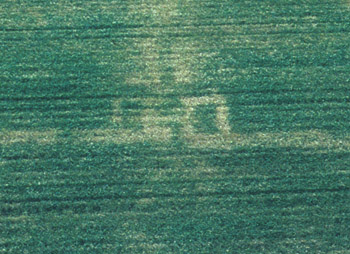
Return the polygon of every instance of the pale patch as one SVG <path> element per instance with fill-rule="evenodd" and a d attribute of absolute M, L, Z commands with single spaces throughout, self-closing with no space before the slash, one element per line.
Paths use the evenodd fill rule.
<path fill-rule="evenodd" d="M 141 51 L 141 56 L 137 60 L 137 64 L 141 63 L 144 64 L 145 72 L 136 72 L 130 73 L 126 79 L 126 83 L 133 85 L 137 85 L 140 84 L 150 86 L 160 84 L 161 70 L 160 71 L 159 58 L 160 58 L 159 53 L 160 47 L 157 42 L 157 38 L 144 38 L 135 42 L 139 51 Z"/>
<path fill-rule="evenodd" d="M 341 149 L 348 149 L 350 146 L 349 140 L 335 140 L 332 136 L 327 133 L 316 130 L 309 130 L 311 131 L 297 132 L 289 132 L 267 133 L 257 133 L 249 135 L 241 135 L 242 137 L 240 144 L 242 145 L 255 146 L 269 146 L 288 147 L 311 148 Z"/>
<path fill-rule="evenodd" d="M 135 85 L 142 84 L 151 87 L 152 90 L 157 91 L 161 83 L 161 78 L 162 72 L 160 68 L 160 56 L 159 52 L 162 48 L 158 41 L 163 37 L 159 34 L 159 30 L 152 33 L 158 38 L 142 38 L 133 42 L 141 53 L 141 56 L 136 59 L 130 58 L 137 63 L 141 63 L 146 70 L 143 72 L 132 72 L 126 79 L 127 84 Z M 177 6 L 177 1 L 162 1 L 152 0 L 150 1 L 129 5 L 129 13 L 139 15 L 137 16 L 151 17 L 151 20 L 158 23 L 165 24 L 169 23 L 174 15 L 178 15 Z"/>
<path fill-rule="evenodd" d="M 173 115 L 165 116 L 161 116 L 156 113 L 158 113 L 157 110 L 152 109 L 148 109 L 142 111 L 141 121 L 145 129 L 146 128 L 157 126 L 163 126 L 172 122 L 173 121 L 179 120 L 181 119 L 180 116 Z"/>
<path fill-rule="evenodd" d="M 165 47 L 161 45 L 164 41 L 163 28 L 155 29 L 147 28 L 148 34 L 152 34 L 155 38 L 147 38 L 135 39 L 134 43 L 141 54 L 137 59 L 131 58 L 134 62 L 139 63 L 147 69 L 143 73 L 137 72 L 132 73 L 126 78 L 126 82 L 130 84 L 141 84 L 151 88 L 151 90 L 156 93 L 166 93 L 166 84 L 162 84 L 161 78 L 164 72 L 160 69 L 161 51 Z M 194 52 L 197 47 L 191 42 L 182 42 L 180 48 L 178 44 L 174 43 L 169 48 L 172 53 L 167 55 L 162 64 L 171 67 L 173 70 L 172 74 L 174 79 L 174 82 L 178 84 L 187 84 L 194 81 L 196 70 L 194 66 L 198 65 L 198 56 L 196 56 Z M 163 26 L 171 24 L 175 18 L 181 14 L 181 6 L 178 1 L 167 0 L 169 1 L 150 0 L 150 1 L 129 5 L 129 14 L 144 18 L 152 23 L 157 23 Z M 189 55 L 186 51 L 190 51 Z"/>
<path fill-rule="evenodd" d="M 112 119 L 111 119 L 113 123 L 118 123 L 122 122 L 122 116 L 121 118 L 122 111 L 120 107 L 120 104 L 121 100 L 114 100 L 112 104 L 113 110 L 112 109 L 113 114 L 112 115 Z"/>
<path fill-rule="evenodd" d="M 134 143 L 149 141 L 153 141 L 164 142 L 168 140 L 171 134 L 170 129 L 153 127 L 148 128 L 140 131 L 129 130 L 127 129 L 120 130 L 110 129 L 99 129 L 88 131 L 77 131 L 76 133 L 81 141 L 98 142 L 127 143 L 125 144 Z"/>
<path fill-rule="evenodd" d="M 217 182 L 215 185 L 206 183 L 205 183 L 200 182 L 195 184 L 195 192 L 204 193 L 213 193 L 217 192 L 219 186 L 217 186 Z"/>
<path fill-rule="evenodd" d="M 193 67 L 197 65 L 198 57 L 195 53 L 195 46 L 191 44 L 187 43 L 184 43 L 183 47 L 179 49 L 172 48 L 173 53 L 174 51 L 175 57 L 171 59 L 171 65 L 172 65 L 174 69 L 174 73 L 175 82 L 178 83 L 183 84 L 187 84 L 193 82 L 195 78 L 196 71 L 197 70 Z M 188 51 L 188 54 L 187 52 L 183 51 Z"/>
<path fill-rule="evenodd" d="M 142 198 L 138 200 L 137 203 L 137 204 L 144 205 L 149 205 L 154 203 L 155 199 L 156 198 Z"/>
<path fill-rule="evenodd" d="M 45 77 L 46 78 L 53 76 L 53 74 L 51 74 L 51 73 L 47 71 L 40 70 L 36 72 L 32 72 L 28 74 L 24 74 L 20 76 L 27 79 L 34 79 L 39 77 L 41 78 Z"/>
<path fill-rule="evenodd" d="M 225 135 L 230 135 L 230 132 L 231 128 L 230 128 L 228 120 L 229 110 L 227 106 L 221 106 L 217 107 L 217 114 L 216 118 L 217 124 L 217 128 Z"/>
<path fill-rule="evenodd" d="M 41 7 L 35 7 L 32 9 L 32 13 L 31 13 L 34 18 L 34 20 L 35 26 L 44 27 L 46 27 L 48 24 L 49 18 L 46 17 L 46 13 L 44 9 Z"/>
<path fill-rule="evenodd" d="M 309 21 L 313 21 L 317 20 L 317 17 L 315 16 L 308 16 L 304 17 L 304 19 Z"/>
<path fill-rule="evenodd" d="M 0 6 L 0 10 L 2 14 L 2 18 L 6 21 L 8 26 L 22 27 L 26 28 L 27 27 L 46 27 L 49 23 L 48 24 L 49 18 L 45 15 L 47 15 L 47 10 L 44 6 L 21 3 L 21 5 L 15 4 L 6 5 L 6 10 Z M 16 15 L 17 19 L 13 19 L 14 15 Z"/>
<path fill-rule="evenodd" d="M 201 105 L 206 105 L 210 104 L 223 105 L 223 107 L 226 103 L 226 102 L 225 98 L 222 95 L 214 94 L 210 96 L 194 97 L 184 98 L 182 99 L 182 103 L 187 107 L 193 107 Z"/>
<path fill-rule="evenodd" d="M 344 0 L 344 4 L 345 8 L 348 8 L 349 10 L 350 6 L 350 0 Z M 349 252 L 350 254 L 350 251 Z"/>
<path fill-rule="evenodd" d="M 0 144 L 8 145 L 9 144 L 17 143 L 36 142 L 42 144 L 48 144 L 53 143 L 56 141 L 56 137 L 59 131 L 55 130 L 43 131 L 28 131 L 25 130 L 21 131 L 4 131 L 0 132 Z"/>
<path fill-rule="evenodd" d="M 125 236 L 126 239 L 130 239 L 138 241 L 142 241 L 147 239 L 147 237 L 145 233 L 139 232 L 134 234 L 129 235 L 125 235 Z"/>
<path fill-rule="evenodd" d="M 186 60 L 186 63 L 182 64 L 181 63 L 176 65 L 175 72 L 174 71 L 175 81 L 177 83 L 189 83 L 192 81 L 192 77 L 193 73 L 190 69 L 190 66 L 188 66 L 188 62 Z"/>
<path fill-rule="evenodd" d="M 154 4 L 151 9 L 148 10 L 151 11 L 153 17 L 163 22 L 165 22 L 170 23 L 171 19 L 179 14 L 178 12 L 177 5 L 177 1 L 170 0 L 166 1 L 159 1 L 156 0 L 152 1 Z"/>
<path fill-rule="evenodd" d="M 171 132 L 170 128 L 164 128 L 160 127 L 144 126 L 142 132 L 138 135 L 142 137 L 143 141 L 152 140 L 159 141 L 163 142 L 168 141 L 171 136 Z"/>
<path fill-rule="evenodd" d="M 140 3 L 129 5 L 129 12 L 135 14 L 142 16 L 149 17 L 151 17 L 154 21 L 165 22 L 170 22 L 172 17 L 178 15 L 177 1 L 169 0 L 162 1 L 156 0 L 147 0 L 149 1 L 144 1 Z"/>
<path fill-rule="evenodd" d="M 136 200 L 136 204 L 137 208 L 143 210 L 147 209 L 147 207 L 151 207 L 155 205 L 156 200 L 157 199 L 153 197 L 151 198 L 143 198 Z"/>
<path fill-rule="evenodd" d="M 242 134 L 230 132 L 225 124 L 220 124 L 225 127 L 219 127 L 220 132 L 215 134 L 197 133 L 190 120 L 179 117 L 182 124 L 188 124 L 183 127 L 181 135 L 189 147 L 196 148 L 231 149 L 242 147 L 287 147 L 304 148 L 331 149 L 335 151 L 349 151 L 350 147 L 350 142 L 349 138 L 341 140 L 337 140 L 325 132 L 312 130 L 303 132 L 287 132 L 265 133 L 261 132 L 250 134 Z M 170 128 L 155 125 L 151 125 L 152 119 L 156 119 L 159 125 L 160 122 L 168 123 L 171 118 L 165 117 L 152 118 L 150 115 L 146 127 L 139 131 L 125 129 L 121 130 L 111 129 L 100 129 L 85 131 L 77 130 L 75 134 L 81 141 L 96 142 L 131 143 L 143 142 L 147 141 L 166 142 L 170 142 L 173 134 Z M 22 138 L 23 139 L 12 139 L 12 142 L 26 142 L 30 140 Z M 201 171 L 214 172 L 215 168 L 211 169 L 203 167 Z M 0 144 L 4 143 L 0 137 Z M 51 136 L 51 143 L 54 140 Z M 219 126 L 220 122 L 216 124 Z M 322 153 L 321 149 L 319 152 Z"/>
<path fill-rule="evenodd" d="M 178 45 L 173 47 L 172 46 L 172 50 L 176 56 L 172 61 L 172 65 L 174 69 L 174 73 L 175 82 L 179 84 L 188 84 L 192 83 L 197 82 L 199 76 L 203 76 L 198 68 L 201 64 L 201 62 L 206 62 L 208 58 L 214 57 L 218 52 L 210 53 L 201 53 L 197 52 L 197 48 L 203 48 L 203 45 L 191 41 L 189 42 L 185 42 L 181 43 L 182 47 L 179 48 Z"/>
<path fill-rule="evenodd" d="M 167 245 L 166 244 L 158 243 L 140 243 L 139 246 L 140 247 L 147 250 L 148 251 L 152 251 L 152 253 L 159 253 L 157 252 L 163 249 L 167 248 Z"/>
<path fill-rule="evenodd" d="M 29 220 L 30 218 L 30 217 L 25 215 L 22 215 L 18 216 L 12 216 L 6 217 L 0 216 L 0 222 L 2 221 L 4 222 L 9 221 L 13 223 L 23 222 Z"/>
<path fill-rule="evenodd" d="M 184 138 L 185 138 L 189 147 L 194 148 L 200 148 L 221 149 L 231 149 L 234 142 L 232 141 L 236 139 L 236 135 L 232 134 L 231 135 L 226 137 L 221 134 L 222 133 L 214 134 L 204 134 L 189 132 L 189 128 L 184 134 Z"/>

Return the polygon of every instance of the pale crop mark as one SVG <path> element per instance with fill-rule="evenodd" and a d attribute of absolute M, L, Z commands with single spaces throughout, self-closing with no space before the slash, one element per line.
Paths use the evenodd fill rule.
<path fill-rule="evenodd" d="M 249 135 L 241 135 L 245 141 L 240 143 L 241 145 L 258 146 L 269 146 L 288 147 L 311 148 L 318 148 L 341 149 L 348 149 L 350 146 L 349 140 L 336 140 L 328 133 L 316 130 L 309 130 L 311 131 L 287 132 L 278 132 L 264 133 L 260 132 Z"/>
<path fill-rule="evenodd" d="M 152 22 L 170 22 L 172 18 L 178 15 L 178 11 L 177 6 L 178 2 L 177 1 L 167 0 L 163 1 L 155 0 L 151 0 L 147 1 L 143 1 L 140 3 L 135 4 L 130 4 L 129 7 L 129 13 L 132 15 L 138 15 L 139 17 L 150 18 Z"/>
<path fill-rule="evenodd" d="M 342 4 L 346 7 L 345 8 L 349 9 L 350 7 L 350 0 L 344 0 L 344 4 Z M 350 251 L 349 252 L 350 254 Z"/>
<path fill-rule="evenodd" d="M 142 198 L 136 201 L 137 204 L 143 206 L 148 206 L 153 205 L 156 200 L 153 196 L 152 198 Z"/>
<path fill-rule="evenodd" d="M 229 110 L 227 106 L 218 106 L 217 109 L 217 117 L 216 115 L 217 126 L 218 128 L 221 132 L 222 133 L 227 136 L 230 135 L 231 128 L 230 128 L 228 120 Z"/>
<path fill-rule="evenodd" d="M 134 40 L 134 44 L 141 55 L 138 58 L 136 63 L 141 67 L 142 71 L 136 71 L 129 74 L 126 78 L 126 83 L 133 85 L 144 85 L 157 92 L 162 85 L 161 82 L 162 71 L 160 67 L 160 63 L 161 57 L 159 52 L 163 49 L 161 42 L 163 37 L 160 30 L 152 32 L 155 38 L 143 38 Z M 136 15 L 142 18 L 149 19 L 153 22 L 163 24 L 168 24 L 174 16 L 178 15 L 177 5 L 177 1 L 163 1 L 151 0 L 153 1 L 142 2 L 139 4 L 133 4 L 129 5 L 129 11 L 132 15 Z M 137 59 L 133 59 L 134 62 Z"/>
<path fill-rule="evenodd" d="M 88 131 L 77 131 L 76 133 L 81 141 L 96 142 L 108 142 L 120 144 L 125 143 L 127 144 L 134 143 L 150 141 L 163 142 L 168 140 L 171 134 L 170 129 L 153 127 L 151 127 L 145 130 L 136 131 L 129 129 L 115 130 L 117 129 L 99 129 Z"/>
<path fill-rule="evenodd" d="M 125 236 L 126 239 L 137 241 L 143 241 L 147 239 L 147 237 L 145 233 L 141 232 L 137 232 L 137 233 L 135 232 L 134 234 L 126 235 Z"/>
<path fill-rule="evenodd" d="M 26 221 L 29 221 L 30 219 L 30 217 L 25 215 L 22 215 L 18 216 L 14 216 L 2 217 L 1 215 L 0 219 L 0 222 L 5 222 L 18 223 L 22 223 Z"/>
<path fill-rule="evenodd" d="M 248 134 L 244 134 L 231 132 L 227 120 L 226 110 L 218 106 L 217 115 L 217 126 L 221 132 L 214 134 L 197 133 L 191 122 L 191 107 L 184 116 L 173 117 L 171 116 L 158 116 L 154 110 L 145 110 L 146 113 L 141 115 L 142 122 L 144 126 L 141 130 L 135 131 L 131 129 L 113 129 L 113 128 L 89 130 L 71 130 L 72 135 L 76 137 L 82 142 L 101 142 L 124 143 L 134 143 L 152 141 L 164 143 L 169 143 L 173 134 L 170 127 L 166 127 L 172 122 L 180 122 L 183 126 L 181 135 L 184 139 L 189 147 L 202 148 L 215 148 L 232 149 L 240 147 L 284 147 L 307 148 L 315 148 L 319 149 L 319 153 L 325 152 L 322 149 L 337 151 L 350 151 L 350 137 L 334 138 L 327 131 L 314 130 L 294 132 L 259 132 Z M 44 145 L 50 144 L 58 142 L 58 138 L 59 130 L 36 131 L 23 130 L 25 131 L 2 131 L 0 134 L 0 145 L 10 145 L 16 143 L 24 143 L 33 142 Z M 220 111 L 222 111 L 224 116 L 220 116 Z"/>
<path fill-rule="evenodd" d="M 188 42 L 183 42 L 183 48 L 178 49 L 178 48 L 173 47 L 172 50 L 174 52 L 175 56 L 172 60 L 171 65 L 173 66 L 174 70 L 174 74 L 175 82 L 179 84 L 188 84 L 192 82 L 194 82 L 196 74 L 196 69 L 195 67 L 198 63 L 198 57 L 195 52 L 195 47 L 192 43 Z M 190 54 L 183 51 L 186 51 L 184 50 L 192 52 Z"/>
<path fill-rule="evenodd" d="M 112 105 L 113 111 L 112 109 L 113 114 L 112 115 L 112 119 L 111 119 L 113 123 L 121 123 L 123 121 L 122 116 L 122 109 L 120 107 L 121 100 L 115 100 Z"/>
<path fill-rule="evenodd" d="M 169 247 L 165 244 L 161 243 L 140 243 L 139 247 L 140 246 L 143 250 L 144 249 L 148 251 L 152 251 L 152 253 L 158 253 L 158 251 L 161 251 L 168 248 Z"/>
<path fill-rule="evenodd" d="M 142 132 L 143 135 L 154 140 L 163 141 L 168 141 L 172 135 L 171 130 L 169 127 L 165 127 L 167 126 L 165 125 L 171 121 L 170 117 L 166 116 L 161 116 L 159 115 L 159 111 L 152 109 L 148 109 L 150 110 L 143 110 L 141 114 L 141 122 L 143 127 Z"/>
<path fill-rule="evenodd" d="M 196 75 L 196 69 L 195 67 L 198 63 L 198 56 L 195 52 L 196 47 L 192 41 L 184 40 L 169 43 L 165 40 L 166 36 L 164 34 L 166 29 L 161 28 L 157 29 L 151 28 L 146 28 L 145 31 L 153 36 L 153 38 L 145 38 L 135 39 L 133 44 L 135 49 L 141 53 L 137 58 L 131 57 L 129 58 L 141 67 L 136 71 L 130 73 L 126 78 L 126 82 L 131 85 L 144 85 L 153 92 L 163 94 L 174 89 L 174 84 L 187 84 L 193 82 Z M 154 24 L 165 25 L 171 24 L 177 17 L 181 15 L 184 10 L 184 6 L 177 1 L 164 1 L 153 0 L 145 2 L 130 4 L 129 9 L 130 16 L 139 18 L 148 24 L 152 27 Z M 163 55 L 162 50 L 171 51 Z M 191 54 L 186 53 L 186 51 L 191 51 Z M 164 69 L 163 67 L 169 67 Z"/>
<path fill-rule="evenodd" d="M 159 63 L 160 59 L 159 51 L 160 47 L 157 42 L 157 38 L 143 38 L 143 39 L 135 41 L 137 48 L 140 52 L 142 56 L 139 56 L 137 60 L 137 64 L 142 64 L 143 71 L 136 71 L 129 74 L 126 78 L 126 83 L 134 85 L 158 86 L 161 82 L 161 72 Z"/>
<path fill-rule="evenodd" d="M 311 148 L 345 150 L 349 150 L 350 146 L 350 142 L 349 138 L 341 139 L 334 139 L 331 135 L 324 131 L 316 130 L 293 132 L 258 132 L 249 134 L 245 134 L 232 132 L 228 120 L 229 110 L 226 104 L 225 98 L 221 95 L 215 94 L 210 96 L 183 98 L 182 102 L 185 108 L 185 114 L 181 119 L 182 129 L 182 133 L 183 138 L 187 143 L 189 147 L 202 148 L 232 149 L 238 147 L 252 147 L 256 146 L 273 147 L 288 147 Z M 216 126 L 219 130 L 219 132 L 214 134 L 206 134 L 198 132 L 193 125 L 194 121 L 194 112 L 196 107 L 200 105 L 211 105 L 209 104 L 216 105 Z"/>
<path fill-rule="evenodd" d="M 5 14 L 2 17 L 2 21 L 5 21 L 5 24 L 11 27 L 30 27 L 28 26 L 37 27 L 45 27 L 49 24 L 49 20 L 50 20 L 47 16 L 47 10 L 45 10 L 45 7 L 39 5 L 35 5 L 23 3 L 14 4 L 6 5 L 6 11 L 0 4 L 0 13 Z M 15 16 L 18 18 L 13 18 Z"/>
<path fill-rule="evenodd" d="M 339 250 L 335 251 L 333 251 L 326 253 L 329 254 L 350 254 L 350 250 Z"/>
<path fill-rule="evenodd" d="M 15 143 L 20 143 L 35 142 L 41 144 L 48 144 L 56 142 L 56 137 L 59 132 L 58 130 L 36 131 L 32 131 L 24 130 L 22 131 L 1 131 L 0 134 L 0 144 L 7 145 L 9 145 Z"/>
<path fill-rule="evenodd" d="M 155 107 L 165 103 L 166 99 L 161 98 L 133 99 L 146 107 L 146 109 L 141 109 L 140 115 L 134 118 L 138 118 L 143 128 L 136 131 L 128 129 L 113 129 L 95 130 L 85 135 L 89 140 L 98 142 L 103 141 L 126 143 L 143 142 L 148 141 L 171 142 L 171 138 L 175 135 L 169 126 L 173 123 L 181 124 L 182 127 L 179 134 L 189 147 L 198 148 L 233 149 L 239 147 L 255 147 L 259 146 L 270 147 L 289 147 L 310 148 L 348 150 L 350 146 L 350 138 L 336 139 L 325 131 L 315 130 L 292 132 L 259 132 L 247 134 L 233 132 L 228 121 L 229 117 L 229 109 L 223 96 L 211 91 L 215 94 L 199 97 L 181 98 L 183 108 L 174 108 L 174 114 L 163 116 Z M 219 132 L 212 134 L 202 133 L 197 130 L 194 125 L 194 110 L 201 105 L 215 105 L 216 109 L 215 124 Z M 115 102 L 115 115 L 113 121 L 120 124 L 123 120 L 121 116 L 120 100 Z"/>

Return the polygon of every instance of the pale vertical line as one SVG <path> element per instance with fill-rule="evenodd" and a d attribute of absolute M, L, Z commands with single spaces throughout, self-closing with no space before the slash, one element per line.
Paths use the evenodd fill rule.
<path fill-rule="evenodd" d="M 220 106 L 218 107 L 217 108 L 217 117 L 216 115 L 217 126 L 221 133 L 225 136 L 229 136 L 231 131 L 231 129 L 229 125 L 228 117 L 229 113 L 229 110 L 227 106 Z"/>
<path fill-rule="evenodd" d="M 121 115 L 122 111 L 119 105 L 120 105 L 121 100 L 114 100 L 113 103 L 113 109 L 112 122 L 115 123 L 122 122 L 122 118 Z"/>

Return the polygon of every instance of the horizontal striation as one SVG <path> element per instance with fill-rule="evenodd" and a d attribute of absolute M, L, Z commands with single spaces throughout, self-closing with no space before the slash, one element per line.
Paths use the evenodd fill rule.
<path fill-rule="evenodd" d="M 349 252 L 350 134 L 350 49 L 350 2 L 345 0 L 263 0 L 221 0 L 148 1 L 134 0 L 89 0 L 85 1 L 3 0 L 0 4 L 0 253 L 204 253 L 345 253 Z"/>

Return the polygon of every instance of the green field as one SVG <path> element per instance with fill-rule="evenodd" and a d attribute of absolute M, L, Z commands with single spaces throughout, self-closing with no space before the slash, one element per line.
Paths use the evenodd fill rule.
<path fill-rule="evenodd" d="M 311 253 L 350 254 L 350 0 L 136 0 L 1 0 L 0 5 L 0 254 L 144 253 L 253 254 Z"/>

